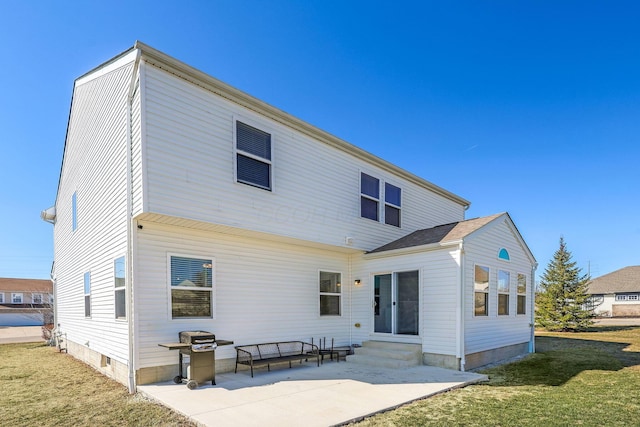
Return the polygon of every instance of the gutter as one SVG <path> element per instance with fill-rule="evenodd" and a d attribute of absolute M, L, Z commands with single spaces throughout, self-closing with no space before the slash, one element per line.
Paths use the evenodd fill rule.
<path fill-rule="evenodd" d="M 127 242 L 126 265 L 126 294 L 128 337 L 128 390 L 130 394 L 136 393 L 136 349 L 134 312 L 133 308 L 134 296 L 133 288 L 134 284 L 133 275 L 134 271 L 133 266 L 134 237 L 133 235 L 135 228 L 133 227 L 132 208 L 133 204 L 132 197 L 132 137 L 131 120 L 133 96 L 135 89 L 136 78 L 140 63 L 141 51 L 137 49 L 126 103 L 127 115 L 126 119 L 127 131 L 127 154 L 126 170 L 127 212 Z"/>

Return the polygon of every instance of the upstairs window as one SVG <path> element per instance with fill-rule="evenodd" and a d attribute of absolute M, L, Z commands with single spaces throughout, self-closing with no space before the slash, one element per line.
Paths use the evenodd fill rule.
<path fill-rule="evenodd" d="M 91 276 L 89 271 L 84 274 L 84 299 L 85 317 L 91 317 Z"/>
<path fill-rule="evenodd" d="M 380 180 L 365 173 L 361 173 L 361 217 L 370 219 L 376 221 L 380 220 L 379 219 Z"/>
<path fill-rule="evenodd" d="M 114 288 L 115 310 L 115 317 L 118 319 L 126 319 L 126 292 L 125 257 L 120 257 L 114 261 Z"/>
<path fill-rule="evenodd" d="M 171 315 L 173 319 L 184 318 L 212 318 L 213 294 L 213 259 L 182 257 L 184 256 L 170 256 L 170 277 L 171 299 Z"/>
<path fill-rule="evenodd" d="M 246 184 L 271 191 L 272 187 L 272 147 L 270 134 L 239 121 L 236 121 L 236 178 L 237 182 Z"/>
<path fill-rule="evenodd" d="M 22 304 L 23 302 L 23 294 L 21 293 L 12 293 L 12 298 L 11 300 L 12 304 Z"/>
<path fill-rule="evenodd" d="M 489 299 L 489 268 L 484 266 L 476 265 L 474 272 L 474 312 L 476 316 L 488 316 L 489 311 L 488 307 Z"/>
<path fill-rule="evenodd" d="M 77 194 L 75 191 L 72 196 L 72 229 L 74 232 L 77 228 Z"/>
<path fill-rule="evenodd" d="M 401 189 L 395 186 L 385 182 L 385 223 L 392 226 L 400 227 L 401 198 Z"/>

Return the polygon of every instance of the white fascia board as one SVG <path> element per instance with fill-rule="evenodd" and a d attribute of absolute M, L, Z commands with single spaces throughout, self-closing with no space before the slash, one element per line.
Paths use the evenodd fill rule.
<path fill-rule="evenodd" d="M 123 66 L 133 62 L 136 60 L 137 53 L 138 49 L 132 49 L 111 61 L 107 62 L 87 73 L 75 80 L 74 88 L 100 77 Z"/>

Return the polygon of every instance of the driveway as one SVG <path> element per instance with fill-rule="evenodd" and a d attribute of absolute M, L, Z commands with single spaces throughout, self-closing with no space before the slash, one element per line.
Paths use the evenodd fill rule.
<path fill-rule="evenodd" d="M 487 380 L 485 375 L 450 370 L 428 366 L 420 366 L 403 369 L 393 369 L 370 367 L 353 362 L 326 362 L 319 367 L 310 363 L 274 369 L 270 372 L 259 368 L 253 379 L 245 369 L 235 373 L 217 374 L 217 386 L 207 385 L 191 391 L 184 385 L 171 382 L 139 386 L 137 390 L 206 426 L 303 426 L 307 427 L 339 425 L 452 389 Z"/>
<path fill-rule="evenodd" d="M 0 326 L 0 344 L 12 343 L 35 342 L 44 341 L 41 335 L 42 335 L 41 326 Z"/>

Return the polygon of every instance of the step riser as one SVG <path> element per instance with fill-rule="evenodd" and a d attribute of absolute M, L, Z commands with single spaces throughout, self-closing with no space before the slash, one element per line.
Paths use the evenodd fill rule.
<path fill-rule="evenodd" d="M 422 353 L 420 345 L 374 341 L 367 341 L 362 343 L 362 347 L 354 348 L 354 355 L 347 356 L 347 361 L 365 365 L 390 368 L 404 368 L 422 365 Z"/>

